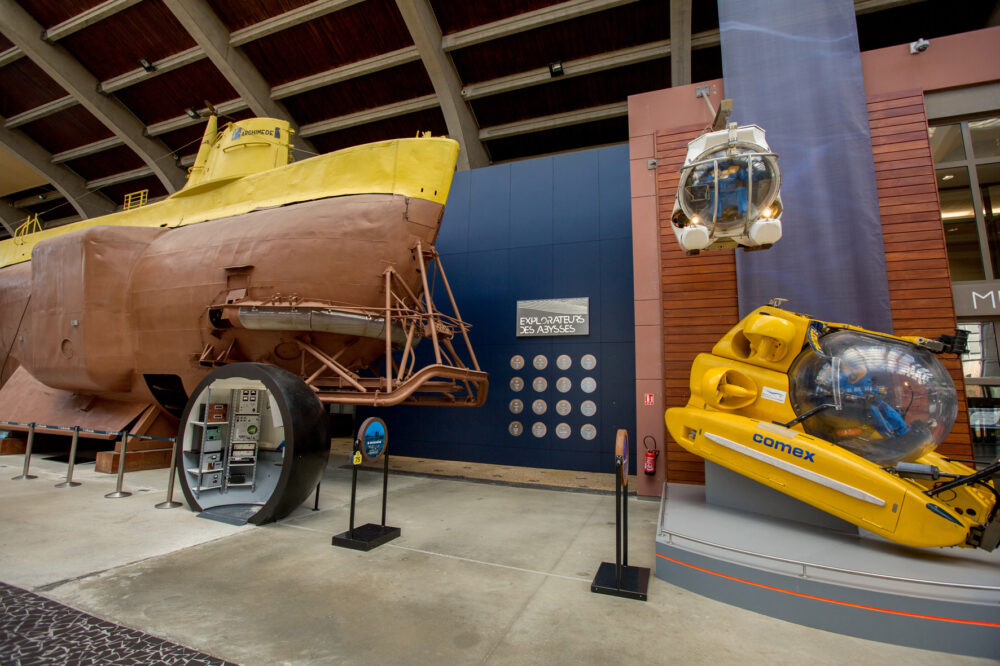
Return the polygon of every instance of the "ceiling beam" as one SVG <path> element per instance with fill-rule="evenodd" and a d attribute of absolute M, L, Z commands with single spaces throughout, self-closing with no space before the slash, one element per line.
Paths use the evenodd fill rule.
<path fill-rule="evenodd" d="M 0 127 L 0 144 L 21 159 L 35 171 L 45 178 L 59 191 L 82 217 L 88 218 L 106 214 L 114 209 L 114 205 L 102 194 L 89 192 L 85 180 L 65 166 L 52 164 L 52 155 L 28 136 L 19 131 Z"/>
<path fill-rule="evenodd" d="M 671 51 L 671 76 L 670 83 L 671 87 L 676 86 L 687 85 L 691 83 L 691 56 L 692 48 L 691 44 L 692 36 L 691 30 L 692 0 L 669 0 L 669 19 Z"/>
<path fill-rule="evenodd" d="M 71 95 L 67 95 L 62 97 L 20 113 L 8 117 L 5 122 L 5 126 L 10 129 L 23 125 L 54 114 L 78 104 L 77 100 Z"/>
<path fill-rule="evenodd" d="M 98 91 L 106 94 L 113 92 L 193 63 L 206 57 L 202 49 L 198 45 L 183 51 L 170 55 L 152 63 L 154 70 L 148 71 L 140 67 L 103 81 L 98 86 Z"/>
<path fill-rule="evenodd" d="M 313 136 L 341 130 L 419 111 L 438 107 L 438 100 L 436 95 L 432 94 L 384 106 L 367 109 L 357 112 L 302 126 L 300 136 Z"/>
<path fill-rule="evenodd" d="M 104 151 L 122 144 L 118 137 L 113 136 L 108 138 L 94 142 L 58 153 L 52 155 L 52 161 L 55 165 Z"/>
<path fill-rule="evenodd" d="M 855 15 L 861 15 L 889 9 L 896 7 L 926 1 L 924 0 L 855 0 Z"/>
<path fill-rule="evenodd" d="M 459 171 L 489 165 L 489 157 L 478 136 L 478 125 L 467 102 L 462 98 L 461 91 L 462 86 L 456 69 L 449 55 L 442 50 L 442 33 L 429 0 L 395 0 L 433 86 L 444 117 L 449 135 L 458 141 L 461 147 L 458 162 Z"/>
<path fill-rule="evenodd" d="M 480 139 L 486 141 L 581 124 L 615 117 L 628 116 L 628 102 L 620 102 L 541 117 L 484 128 L 480 132 Z"/>
<path fill-rule="evenodd" d="M 0 198 L 0 224 L 9 236 L 13 237 L 15 230 L 24 221 L 25 217 L 18 212 L 8 201 Z"/>
<path fill-rule="evenodd" d="M 411 46 L 331 69 L 272 87 L 270 93 L 271 99 L 280 99 L 351 79 L 420 60 L 420 55 L 416 47 Z"/>
<path fill-rule="evenodd" d="M 269 35 L 312 20 L 322 16 L 348 7 L 357 4 L 363 0 L 316 0 L 316 1 L 235 31 L 230 35 L 229 42 L 230 46 L 239 46 L 256 40 Z"/>
<path fill-rule="evenodd" d="M 28 208 L 43 203 L 64 200 L 64 195 L 58 190 L 53 189 L 34 195 L 21 198 L 13 201 L 11 205 L 16 208 Z"/>
<path fill-rule="evenodd" d="M 270 97 L 270 86 L 246 54 L 237 47 L 229 46 L 230 33 L 206 0 L 163 0 L 165 4 L 230 84 L 234 88 L 256 116 L 280 119 L 289 122 L 294 131 L 298 133 L 299 125 L 283 105 Z M 315 147 L 300 137 L 300 146 L 315 153 Z"/>
<path fill-rule="evenodd" d="M 1 52 L 0 53 L 0 67 L 7 65 L 18 60 L 24 56 L 23 52 L 16 46 L 13 46 Z"/>
<path fill-rule="evenodd" d="M 105 0 L 105 1 L 62 22 L 45 30 L 42 34 L 42 39 L 50 43 L 54 42 L 90 26 L 138 3 L 141 0 Z"/>
<path fill-rule="evenodd" d="M 547 66 L 534 69 L 486 81 L 466 85 L 462 91 L 463 97 L 470 100 L 570 78 L 667 57 L 671 54 L 670 40 L 662 40 L 637 46 L 578 59 L 563 62 L 563 75 L 557 78 L 552 77 Z"/>
<path fill-rule="evenodd" d="M 158 136 L 182 128 L 203 123 L 203 118 L 210 114 L 207 108 L 199 109 L 199 118 L 193 118 L 185 114 L 147 126 L 147 132 L 148 136 Z M 214 105 L 217 112 L 221 115 L 229 114 L 246 109 L 248 106 L 242 98 L 238 98 Z"/>
<path fill-rule="evenodd" d="M 565 21 L 634 2 L 638 0 L 569 0 L 564 2 L 539 9 L 515 15 L 507 18 L 449 34 L 443 37 L 441 45 L 444 51 L 450 51 L 497 39 L 552 24 Z"/>
<path fill-rule="evenodd" d="M 49 44 L 40 39 L 41 27 L 15 0 L 0 0 L 0 30 L 6 38 L 17 46 L 50 77 L 77 99 L 86 109 L 130 147 L 154 172 L 170 193 L 180 189 L 186 181 L 186 175 L 176 167 L 170 151 L 161 143 L 144 135 L 144 126 L 123 104 L 114 98 L 104 96 L 97 92 L 97 80 L 87 69 L 61 46 Z"/>

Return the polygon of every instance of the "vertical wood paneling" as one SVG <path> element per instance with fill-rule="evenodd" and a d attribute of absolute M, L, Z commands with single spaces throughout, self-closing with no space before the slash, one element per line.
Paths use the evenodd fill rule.
<path fill-rule="evenodd" d="M 658 161 L 657 174 L 657 204 L 660 223 L 660 250 L 662 274 L 664 385 L 665 407 L 685 406 L 690 396 L 689 383 L 690 367 L 697 354 L 710 351 L 719 338 L 738 321 L 735 258 L 733 250 L 704 253 L 689 257 L 680 249 L 669 223 L 681 169 L 689 142 L 698 136 L 704 128 L 698 125 L 656 132 L 655 154 Z M 665 471 L 667 482 L 704 483 L 704 459 L 685 451 L 667 435 Z"/>
<path fill-rule="evenodd" d="M 895 335 L 918 335 L 931 338 L 955 332 L 956 324 L 948 262 L 933 162 L 930 147 L 922 91 L 903 91 L 869 97 L 867 101 L 871 129 L 875 170 L 894 329 Z M 957 421 L 950 435 L 938 449 L 941 454 L 970 459 L 973 455 L 961 363 L 953 354 L 939 357 L 953 378 L 958 392 L 959 408 Z"/>

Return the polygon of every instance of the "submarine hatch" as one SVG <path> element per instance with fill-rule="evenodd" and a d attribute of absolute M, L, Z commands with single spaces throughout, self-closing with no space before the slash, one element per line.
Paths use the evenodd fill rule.
<path fill-rule="evenodd" d="M 318 398 L 298 377 L 282 369 L 260 363 L 238 363 L 218 368 L 204 378 L 193 393 L 182 414 L 178 440 L 177 471 L 188 505 L 206 517 L 234 524 L 263 524 L 281 519 L 305 501 L 321 479 L 329 456 L 328 418 Z"/>

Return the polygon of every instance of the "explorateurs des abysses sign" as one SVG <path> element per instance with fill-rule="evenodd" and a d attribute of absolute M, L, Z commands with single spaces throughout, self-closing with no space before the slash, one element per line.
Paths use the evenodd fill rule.
<path fill-rule="evenodd" d="M 516 315 L 517 319 L 517 337 L 576 336 L 589 334 L 589 297 L 517 301 Z"/>

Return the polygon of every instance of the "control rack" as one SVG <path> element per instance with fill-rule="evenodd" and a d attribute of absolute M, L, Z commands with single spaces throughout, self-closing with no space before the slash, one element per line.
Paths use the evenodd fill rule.
<path fill-rule="evenodd" d="M 199 420 L 189 422 L 196 428 L 196 437 L 199 441 L 198 466 L 187 470 L 196 480 L 192 485 L 196 497 L 200 497 L 201 491 L 216 490 L 224 493 L 233 487 L 249 487 L 253 492 L 256 487 L 256 475 L 261 433 L 262 402 L 266 395 L 265 391 L 258 389 L 209 389 Z"/>

